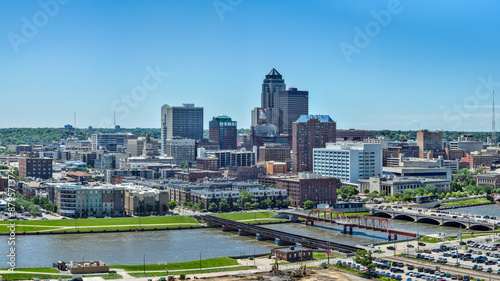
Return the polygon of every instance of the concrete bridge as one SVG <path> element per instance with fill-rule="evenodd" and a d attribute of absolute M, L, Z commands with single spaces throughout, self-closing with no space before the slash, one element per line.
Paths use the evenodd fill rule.
<path fill-rule="evenodd" d="M 418 223 L 424 223 L 437 225 L 441 226 L 460 227 L 464 229 L 477 230 L 493 230 L 500 226 L 496 223 L 478 221 L 474 219 L 464 218 L 459 217 L 453 218 L 444 214 L 431 212 L 421 213 L 404 209 L 379 209 L 376 207 L 372 208 L 369 208 L 371 215 L 375 216 L 401 220 L 412 221 Z"/>

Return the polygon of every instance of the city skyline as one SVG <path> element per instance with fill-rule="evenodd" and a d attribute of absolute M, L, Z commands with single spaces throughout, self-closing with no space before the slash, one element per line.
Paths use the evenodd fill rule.
<path fill-rule="evenodd" d="M 250 128 L 252 109 L 261 105 L 261 86 L 266 74 L 274 68 L 282 75 L 287 87 L 309 92 L 309 114 L 330 115 L 340 129 L 374 129 L 491 131 L 492 93 L 500 84 L 499 59 L 495 52 L 500 40 L 493 36 L 500 24 L 494 12 L 500 4 L 494 1 L 464 2 L 450 4 L 427 1 L 383 1 L 343 2 L 317 1 L 305 3 L 298 1 L 231 1 L 115 2 L 43 0 L 5 3 L 1 13 L 5 23 L 0 29 L 4 39 L 0 41 L 1 76 L 5 79 L 0 85 L 4 107 L 0 114 L 0 127 L 59 127 L 73 123 L 73 115 L 76 110 L 78 128 L 95 127 L 112 127 L 114 110 L 117 124 L 125 128 L 141 127 L 160 128 L 158 113 L 163 104 L 177 106 L 183 103 L 193 103 L 204 108 L 204 129 L 213 117 L 224 113 L 237 121 L 240 128 Z"/>

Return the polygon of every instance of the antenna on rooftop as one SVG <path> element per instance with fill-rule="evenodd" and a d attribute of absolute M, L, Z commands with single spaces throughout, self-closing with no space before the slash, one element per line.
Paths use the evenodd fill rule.
<path fill-rule="evenodd" d="M 493 98 L 492 115 L 492 127 L 491 144 L 493 144 L 497 143 L 496 139 L 495 124 L 495 100 L 494 89 L 493 92 Z"/>

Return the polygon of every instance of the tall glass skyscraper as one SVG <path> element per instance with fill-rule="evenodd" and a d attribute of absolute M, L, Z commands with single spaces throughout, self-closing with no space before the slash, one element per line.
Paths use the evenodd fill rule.
<path fill-rule="evenodd" d="M 203 138 L 203 107 L 196 107 L 192 104 L 182 104 L 182 106 L 175 106 L 163 105 L 161 109 L 161 122 L 162 154 L 166 153 L 165 149 L 167 145 L 166 141 L 175 138 L 185 138 L 197 140 Z"/>

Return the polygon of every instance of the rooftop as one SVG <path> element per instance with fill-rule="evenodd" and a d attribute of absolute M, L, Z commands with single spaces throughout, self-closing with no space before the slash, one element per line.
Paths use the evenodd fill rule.
<path fill-rule="evenodd" d="M 321 122 L 334 122 L 329 115 L 302 115 L 295 121 L 298 122 L 306 122 L 313 118 L 317 119 Z"/>

